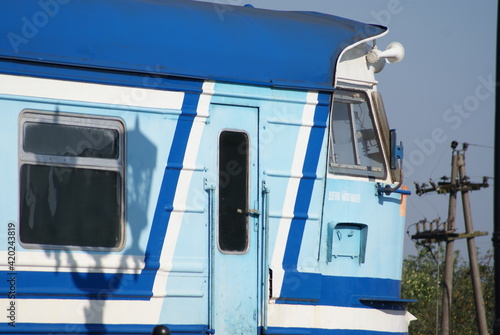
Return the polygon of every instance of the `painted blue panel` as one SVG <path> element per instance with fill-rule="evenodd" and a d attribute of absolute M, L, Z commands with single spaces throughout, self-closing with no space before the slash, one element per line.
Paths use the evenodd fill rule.
<path fill-rule="evenodd" d="M 359 299 L 369 299 L 383 296 L 388 300 L 385 309 L 399 309 L 402 305 L 399 303 L 400 281 L 396 280 L 377 278 L 343 277 L 327 276 L 315 273 L 309 273 L 293 271 L 286 271 L 281 294 L 283 298 L 276 299 L 276 303 L 289 304 L 309 304 L 329 306 L 366 308 L 372 308 L 369 304 L 363 303 Z"/>
<path fill-rule="evenodd" d="M 18 140 L 17 128 L 18 126 L 18 118 L 17 114 L 9 113 L 5 112 L 11 109 L 17 107 L 16 103 L 7 103 L 0 98 L 0 104 L 2 112 L 2 131 L 0 145 L 0 151 L 2 154 L 2 192 L 0 192 L 0 211 L 4 225 L 8 221 L 16 222 L 18 215 L 18 207 L 13 205 L 12 199 L 16 199 L 18 192 L 18 149 L 16 144 Z M 2 237 L 2 243 L 0 243 L 0 250 L 7 250 L 6 239 Z M 4 230 L 3 235 L 7 231 Z"/>
<path fill-rule="evenodd" d="M 151 330 L 157 325 L 110 325 L 88 324 L 61 324 L 15 323 L 16 327 L 12 327 L 3 322 L 0 326 L 0 332 L 7 332 L 13 334 L 23 335 L 65 333 L 75 332 L 76 333 L 92 333 L 121 335 L 136 334 L 151 334 Z M 392 333 L 363 330 L 342 330 L 320 329 L 298 328 L 268 327 L 264 334 L 273 335 L 353 335 L 405 335 L 406 333 Z M 167 325 L 170 330 L 172 335 L 185 334 L 195 334 L 204 335 L 209 333 L 210 331 L 206 325 Z"/>
<path fill-rule="evenodd" d="M 290 228 L 287 239 L 282 265 L 285 272 L 280 298 L 286 299 L 317 302 L 320 298 L 322 283 L 322 277 L 315 274 L 305 273 L 298 271 L 299 256 L 304 243 L 304 237 L 306 226 L 310 220 L 309 215 L 318 213 L 310 213 L 311 205 L 312 200 L 317 193 L 323 194 L 323 188 L 316 178 L 325 178 L 321 173 L 325 171 L 320 167 L 320 161 L 326 130 L 326 123 L 328 116 L 329 108 L 320 103 L 315 107 L 314 118 L 314 124 L 311 128 L 303 165 L 301 178 L 299 184 L 293 212 L 294 217 L 291 222 Z M 319 94 L 318 101 L 322 102 L 326 100 L 325 94 Z M 305 291 L 300 285 L 305 281 L 308 287 Z"/>
<path fill-rule="evenodd" d="M 326 130 L 326 122 L 329 110 L 323 106 L 317 105 L 314 117 L 315 124 L 311 130 L 304 163 L 302 173 L 306 177 L 301 179 L 299 186 L 297 198 L 295 202 L 294 214 L 295 218 L 292 221 L 284 255 L 283 264 L 283 269 L 295 269 L 297 265 L 305 227 L 306 220 L 303 218 L 307 218 L 310 204 L 316 179 L 310 178 L 311 174 L 316 177 L 322 145 Z"/>
<path fill-rule="evenodd" d="M 149 300 L 152 295 L 152 287 L 155 276 L 155 272 L 150 270 L 143 270 L 140 275 L 91 273 L 63 272 L 16 271 L 16 281 L 23 284 L 17 286 L 16 293 L 16 299 L 34 298 L 41 299 L 52 299 L 56 297 L 60 299 L 78 299 L 87 298 L 97 300 L 113 300 L 117 299 L 136 300 Z M 7 290 L 2 290 L 0 297 L 4 299 L 7 295 Z M 2 271 L 0 274 L 7 278 L 9 272 Z"/>
<path fill-rule="evenodd" d="M 343 48 L 353 43 L 385 32 L 386 28 L 323 14 L 308 12 L 282 12 L 182 0 L 155 1 L 139 0 L 106 0 L 95 2 L 80 0 L 65 1 L 59 0 L 28 0 L 6 2 L 2 10 L 7 13 L 0 22 L 0 57 L 25 61 L 147 73 L 153 67 L 158 74 L 279 86 L 332 90 L 336 61 Z"/>
<path fill-rule="evenodd" d="M 102 300 L 113 299 L 140 300 L 149 300 L 152 295 L 153 284 L 159 265 L 159 260 L 171 212 L 167 208 L 172 208 L 178 179 L 182 165 L 188 140 L 199 99 L 199 94 L 189 93 L 185 95 L 181 114 L 174 134 L 173 141 L 170 151 L 150 234 L 145 253 L 145 267 L 140 274 L 126 274 L 120 273 L 116 274 L 94 273 L 22 271 L 17 272 L 18 281 L 23 283 L 17 290 L 17 298 L 21 299 L 37 297 L 41 299 L 52 298 L 56 296 L 62 299 L 79 299 L 83 297 Z M 8 292 L 4 290 L 0 292 L 0 297 L 4 297 Z M 43 292 L 40 292 L 40 283 L 43 283 Z M 63 286 L 65 291 L 60 291 Z M 7 276 L 5 271 L 1 272 Z"/>
<path fill-rule="evenodd" d="M 335 225 L 341 223 L 348 223 L 365 226 L 367 229 L 365 257 L 365 263 L 352 262 L 342 258 L 332 258 L 331 262 L 325 263 L 322 272 L 329 275 L 335 275 L 349 277 L 370 277 L 387 278 L 399 280 L 401 276 L 403 249 L 403 239 L 405 230 L 404 219 L 400 214 L 401 194 L 391 194 L 391 196 L 377 196 L 375 189 L 376 183 L 352 180 L 328 179 L 326 185 L 326 195 L 323 218 L 325 231 L 328 225 Z M 324 236 L 323 243 L 327 242 Z"/>
<path fill-rule="evenodd" d="M 361 243 L 361 230 L 359 226 L 352 226 L 339 224 L 333 229 L 332 240 L 332 248 L 331 255 L 334 257 L 345 257 L 358 259 L 360 255 Z"/>
<path fill-rule="evenodd" d="M 84 324 L 75 324 L 49 323 L 45 324 L 41 323 L 15 323 L 15 327 L 9 326 L 7 322 L 2 322 L 0 325 L 0 333 L 4 333 L 24 335 L 32 334 L 66 334 L 73 333 L 82 334 L 86 333 L 99 334 L 129 335 L 132 334 L 151 334 L 152 329 L 157 325 L 142 325 L 126 324 L 122 325 Z M 172 335 L 181 334 L 198 334 L 202 335 L 207 334 L 208 329 L 206 325 L 167 325 L 170 330 Z"/>

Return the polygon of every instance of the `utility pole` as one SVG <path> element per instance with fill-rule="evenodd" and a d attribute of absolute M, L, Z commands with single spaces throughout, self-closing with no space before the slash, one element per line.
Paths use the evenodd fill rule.
<path fill-rule="evenodd" d="M 447 177 L 443 177 L 441 182 L 436 185 L 431 179 L 430 183 L 431 187 L 426 184 L 418 185 L 416 182 L 416 194 L 421 195 L 431 192 L 442 194 L 449 193 L 448 220 L 445 229 L 440 229 L 439 222 L 434 230 L 433 223 L 440 219 L 430 222 L 430 230 L 426 226 L 426 219 L 416 224 L 417 232 L 411 238 L 415 240 L 423 240 L 429 243 L 446 242 L 446 251 L 442 306 L 441 335 L 449 335 L 451 327 L 452 295 L 454 259 L 454 241 L 458 239 L 467 239 L 469 262 L 471 270 L 471 276 L 474 293 L 479 332 L 480 335 L 488 335 L 483 296 L 482 292 L 476 247 L 474 237 L 483 236 L 488 233 L 473 230 L 472 218 L 469 197 L 469 191 L 479 190 L 489 186 L 485 176 L 482 183 L 471 183 L 466 176 L 464 153 L 468 146 L 465 142 L 462 150 L 457 150 L 458 143 L 454 140 L 451 145 L 452 150 L 451 177 L 449 183 Z M 461 192 L 466 233 L 456 233 L 455 221 L 457 192 Z M 423 231 L 419 230 L 422 222 L 424 227 Z"/>
<path fill-rule="evenodd" d="M 482 291 L 480 275 L 477 255 L 477 251 L 473 234 L 474 233 L 472 219 L 469 196 L 469 187 L 461 187 L 466 234 L 470 234 L 473 236 L 467 237 L 467 243 L 471 272 L 471 276 L 475 301 L 477 318 L 478 320 L 479 334 L 484 335 L 488 335 L 486 316 L 483 296 Z M 467 181 L 465 165 L 465 158 L 464 153 L 468 146 L 464 143 L 462 152 L 458 152 L 458 162 L 461 184 L 465 184 Z"/>
<path fill-rule="evenodd" d="M 447 239 L 446 242 L 445 267 L 444 274 L 444 280 L 442 302 L 442 309 L 441 332 L 442 335 L 449 335 L 450 331 L 451 308 L 452 302 L 452 285 L 454 262 L 454 239 Z M 456 147 L 458 143 L 454 141 L 451 145 L 452 149 L 451 177 L 450 181 L 452 186 L 449 189 L 449 198 L 448 215 L 446 231 L 451 233 L 455 232 L 456 199 L 457 190 L 455 182 L 457 178 L 458 171 Z"/>

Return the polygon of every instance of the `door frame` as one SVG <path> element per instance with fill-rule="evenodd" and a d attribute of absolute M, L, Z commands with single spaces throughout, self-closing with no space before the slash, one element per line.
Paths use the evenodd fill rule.
<path fill-rule="evenodd" d="M 214 186 L 208 188 L 210 192 L 211 210 L 209 229 L 209 249 L 210 255 L 209 266 L 209 327 L 214 331 L 222 335 L 224 330 L 229 331 L 224 319 L 234 313 L 240 306 L 232 306 L 230 301 L 228 305 L 221 305 L 221 298 L 222 286 L 228 283 L 234 284 L 231 280 L 237 281 L 237 279 L 221 278 L 221 271 L 226 271 L 229 277 L 233 269 L 222 270 L 223 265 L 239 263 L 249 265 L 251 269 L 241 265 L 234 271 L 244 273 L 244 277 L 251 278 L 242 283 L 237 283 L 236 294 L 239 300 L 251 299 L 243 308 L 247 308 L 251 313 L 242 314 L 251 327 L 242 328 L 241 333 L 248 333 L 257 334 L 261 322 L 262 304 L 262 249 L 262 236 L 259 229 L 262 218 L 260 214 L 262 186 L 260 182 L 259 150 L 259 108 L 253 107 L 224 104 L 210 104 L 210 121 L 212 149 L 210 153 L 215 159 L 209 169 L 213 167 L 216 177 Z M 219 179 L 220 149 L 220 136 L 225 132 L 231 132 L 245 134 L 248 139 L 248 160 L 246 181 L 247 185 L 247 202 L 242 214 L 246 216 L 247 246 L 245 250 L 233 251 L 227 251 L 221 250 L 219 240 L 220 183 Z M 244 293 L 247 289 L 251 290 L 245 298 Z M 239 114 L 247 114 L 243 117 Z"/>

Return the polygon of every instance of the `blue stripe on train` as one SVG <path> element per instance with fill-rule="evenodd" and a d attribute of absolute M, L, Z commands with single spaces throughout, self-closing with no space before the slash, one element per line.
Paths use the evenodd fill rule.
<path fill-rule="evenodd" d="M 184 104 L 182 110 L 182 114 L 177 123 L 175 132 L 172 144 L 160 190 L 159 196 L 145 255 L 146 268 L 150 268 L 154 269 L 155 274 L 159 267 L 159 259 L 161 252 L 171 214 L 167 208 L 172 208 L 177 190 L 179 178 L 185 156 L 187 144 L 189 139 L 193 122 L 193 118 L 182 117 L 189 114 L 196 115 L 196 106 L 198 105 L 199 95 L 194 95 L 190 94 L 185 96 Z"/>
<path fill-rule="evenodd" d="M 102 300 L 112 299 L 137 300 L 149 300 L 152 296 L 153 283 L 158 269 L 161 251 L 170 215 L 166 208 L 172 208 L 179 175 L 182 165 L 191 129 L 199 99 L 199 94 L 186 94 L 184 100 L 180 117 L 175 132 L 171 150 L 167 162 L 160 193 L 145 254 L 145 269 L 139 274 L 119 274 L 68 272 L 53 272 L 23 271 L 17 272 L 17 282 L 23 284 L 18 287 L 16 294 L 16 298 L 36 298 L 40 299 L 58 297 L 64 299 L 80 299 L 84 297 Z M 0 296 L 5 296 L 7 292 L 1 292 Z M 7 272 L 3 271 L 4 276 L 7 277 Z"/>
<path fill-rule="evenodd" d="M 295 218 L 292 220 L 285 251 L 283 262 L 283 266 L 285 270 L 289 269 L 294 270 L 297 266 L 306 220 L 308 214 L 317 172 L 322 145 L 325 134 L 327 120 L 329 111 L 329 107 L 317 104 L 314 117 L 314 125 L 311 129 L 302 172 L 303 176 L 300 181 L 294 211 Z M 318 97 L 319 102 L 325 98 Z"/>
<path fill-rule="evenodd" d="M 280 297 L 288 298 L 309 299 L 317 300 L 320 294 L 320 285 L 315 285 L 311 286 L 304 290 L 298 288 L 300 278 L 321 278 L 325 276 L 314 274 L 301 274 L 297 270 L 298 261 L 306 222 L 316 180 L 319 161 L 328 117 L 329 107 L 319 104 L 316 107 L 314 118 L 314 125 L 311 129 L 302 172 L 303 176 L 300 181 L 294 211 L 294 218 L 292 220 L 283 260 L 283 268 L 285 271 Z M 321 101 L 325 99 L 320 93 L 317 100 Z"/>
<path fill-rule="evenodd" d="M 366 308 L 399 309 L 404 309 L 406 301 L 399 299 L 400 287 L 400 281 L 391 279 L 350 277 L 328 276 L 324 276 L 319 274 L 294 271 L 288 270 L 285 276 L 281 296 L 275 302 L 281 304 L 304 304 L 330 306 Z M 367 303 L 372 300 L 375 303 Z"/>
<path fill-rule="evenodd" d="M 363 303 L 360 299 L 379 299 L 382 295 L 387 301 L 379 308 L 394 309 L 404 308 L 399 301 L 400 281 L 390 279 L 326 276 L 316 273 L 299 272 L 297 269 L 301 245 L 304 233 L 307 215 L 310 209 L 322 145 L 324 139 L 327 119 L 329 111 L 328 107 L 318 105 L 315 110 L 314 125 L 311 131 L 303 168 L 303 177 L 300 182 L 294 212 L 295 218 L 292 220 L 283 261 L 283 268 L 285 272 L 282 288 L 277 303 L 289 304 L 309 304 L 348 307 L 370 308 L 374 306 Z M 351 293 L 356 292 L 356 297 Z"/>
<path fill-rule="evenodd" d="M 9 326 L 8 323 L 0 323 L 0 333 L 5 332 L 18 335 L 55 334 L 82 333 L 105 334 L 124 335 L 137 334 L 151 334 L 151 330 L 157 325 L 118 325 L 96 324 L 63 324 L 23 323 L 15 323 L 15 327 Z M 385 335 L 404 335 L 408 333 L 383 332 L 364 330 L 343 330 L 300 328 L 269 327 L 265 330 L 261 329 L 260 333 L 268 335 Z M 205 335 L 211 332 L 206 325 L 167 325 L 170 330 L 172 335 L 189 334 L 198 335 Z"/>
<path fill-rule="evenodd" d="M 387 301 L 383 304 L 375 307 L 389 309 L 399 309 L 404 307 L 399 298 L 400 288 L 400 281 L 391 279 L 327 276 L 316 273 L 300 272 L 297 268 L 305 227 L 307 215 L 310 209 L 313 190 L 321 152 L 322 144 L 325 135 L 326 125 L 329 110 L 328 106 L 317 105 L 314 117 L 314 126 L 311 131 L 302 173 L 304 177 L 300 181 L 294 212 L 295 217 L 292 221 L 285 252 L 283 263 L 283 267 L 285 271 L 282 288 L 277 303 L 286 304 L 308 304 L 346 307 L 373 308 L 374 306 L 362 302 L 362 300 L 379 299 L 383 296 Z M 320 95 L 319 99 L 325 99 Z"/>
<path fill-rule="evenodd" d="M 116 335 L 145 334 L 151 334 L 152 329 L 157 325 L 127 324 L 116 325 L 114 324 L 76 324 L 48 323 L 14 323 L 15 327 L 10 325 L 5 321 L 0 324 L 0 333 L 6 333 L 19 335 L 52 334 L 68 334 L 72 333 L 79 334 L 112 334 Z M 203 335 L 207 334 L 208 327 L 205 325 L 168 325 L 172 335 L 179 334 L 195 334 Z"/>

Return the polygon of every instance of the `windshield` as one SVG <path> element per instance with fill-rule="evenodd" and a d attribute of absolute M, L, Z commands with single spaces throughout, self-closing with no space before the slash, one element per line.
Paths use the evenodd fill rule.
<path fill-rule="evenodd" d="M 337 90 L 334 96 L 334 103 L 330 128 L 330 153 L 329 158 L 330 172 L 378 178 L 385 178 L 384 159 L 379 140 L 366 94 L 358 91 Z"/>

